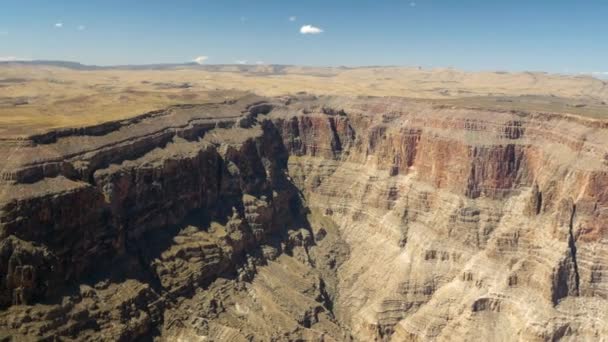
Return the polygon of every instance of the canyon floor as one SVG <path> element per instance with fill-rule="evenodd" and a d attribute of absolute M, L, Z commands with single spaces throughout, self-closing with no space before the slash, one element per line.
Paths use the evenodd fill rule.
<path fill-rule="evenodd" d="M 467 72 L 410 68 L 321 68 L 282 66 L 203 66 L 193 65 L 99 68 L 66 63 L 0 63 L 0 228 L 0 341 L 602 341 L 608 337 L 608 83 L 594 78 L 537 73 Z"/>

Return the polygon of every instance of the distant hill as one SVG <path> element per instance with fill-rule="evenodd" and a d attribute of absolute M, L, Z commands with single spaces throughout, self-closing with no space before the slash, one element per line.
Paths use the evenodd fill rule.
<path fill-rule="evenodd" d="M 77 62 L 70 61 L 50 60 L 41 60 L 21 61 L 17 60 L 15 61 L 1 61 L 0 65 L 16 65 L 39 66 L 43 66 L 60 67 L 75 70 L 137 70 L 170 70 L 182 68 L 189 68 L 200 69 L 210 71 L 236 71 L 247 72 L 259 69 L 270 69 L 274 72 L 279 72 L 290 65 L 251 65 L 229 64 L 207 64 L 203 65 L 192 62 L 184 63 L 167 63 L 136 65 L 118 65 L 106 66 L 88 65 Z"/>
<path fill-rule="evenodd" d="M 61 67 L 76 70 L 98 70 L 104 67 L 84 65 L 78 62 L 66 61 L 45 60 L 41 60 L 23 61 L 15 60 L 17 61 L 4 61 L 0 62 L 0 65 L 17 65 L 40 66 L 46 66 Z"/>
<path fill-rule="evenodd" d="M 337 67 L 320 67 L 268 64 L 198 64 L 193 62 L 181 63 L 152 64 L 138 65 L 118 65 L 106 66 L 88 65 L 77 62 L 69 61 L 45 60 L 33 60 L 31 61 L 1 61 L 0 65 L 15 65 L 38 66 L 59 67 L 74 70 L 169 70 L 190 69 L 203 70 L 211 72 L 236 72 L 248 74 L 265 75 L 302 74 L 314 76 L 334 76 L 337 72 L 351 69 L 372 68 L 375 67 L 347 67 L 343 66 Z"/>

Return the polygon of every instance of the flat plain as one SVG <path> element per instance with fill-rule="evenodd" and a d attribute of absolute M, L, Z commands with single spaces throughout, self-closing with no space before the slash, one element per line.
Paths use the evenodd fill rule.
<path fill-rule="evenodd" d="M 202 104 L 229 98 L 244 91 L 266 96 L 291 95 L 304 92 L 317 95 L 404 97 L 414 100 L 431 101 L 446 106 L 567 113 L 603 119 L 608 114 L 608 85 L 605 81 L 586 76 L 576 76 L 529 72 L 512 73 L 502 72 L 466 72 L 449 69 L 430 69 L 394 67 L 331 68 L 266 65 L 245 66 L 237 65 L 215 65 L 201 66 L 192 64 L 162 66 L 101 68 L 65 63 L 0 63 L 0 134 L 3 138 L 26 136 L 58 128 L 86 126 L 130 117 L 177 104 Z"/>

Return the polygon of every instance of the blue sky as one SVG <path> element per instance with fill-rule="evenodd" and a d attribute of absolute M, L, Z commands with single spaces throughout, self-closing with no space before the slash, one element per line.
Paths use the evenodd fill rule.
<path fill-rule="evenodd" d="M 0 58 L 11 58 L 69 60 L 101 65 L 188 62 L 199 56 L 206 56 L 209 64 L 238 62 L 313 65 L 398 65 L 432 67 L 452 67 L 468 70 L 541 70 L 555 72 L 608 72 L 608 0 L 406 0 L 179 0 L 171 1 L 149 0 L 143 1 L 121 0 L 0 0 Z M 304 25 L 311 25 L 306 34 L 301 34 Z"/>

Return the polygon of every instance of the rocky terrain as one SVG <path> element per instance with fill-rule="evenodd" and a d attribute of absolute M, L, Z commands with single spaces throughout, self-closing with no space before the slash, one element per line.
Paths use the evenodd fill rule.
<path fill-rule="evenodd" d="M 608 120 L 542 111 L 478 107 L 400 98 L 299 95 L 276 97 L 241 95 L 204 104 L 178 105 L 125 119 L 88 126 L 56 129 L 34 135 L 4 138 L 0 143 L 0 271 L 0 341 L 120 341 L 141 340 L 194 341 L 381 341 L 474 340 L 506 341 L 602 340 L 608 333 Z"/>

